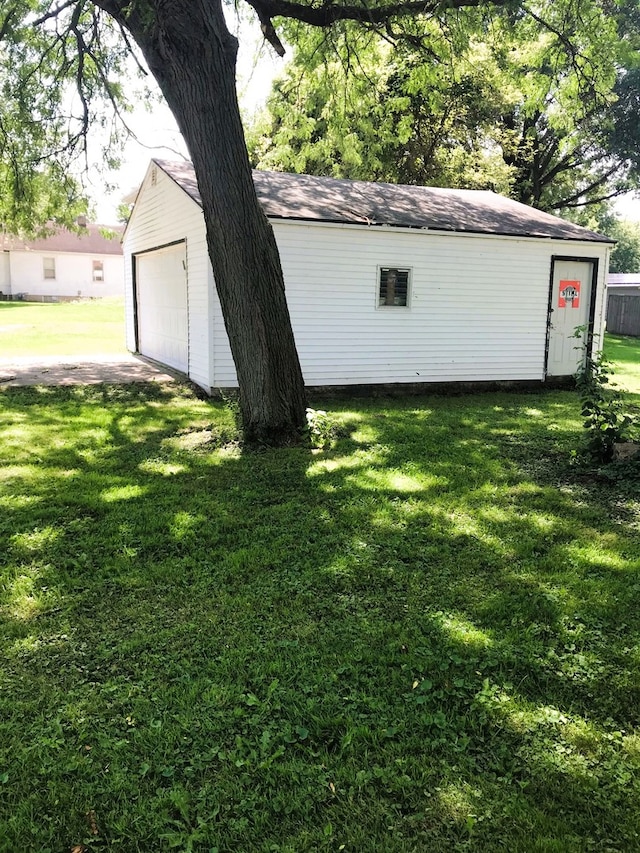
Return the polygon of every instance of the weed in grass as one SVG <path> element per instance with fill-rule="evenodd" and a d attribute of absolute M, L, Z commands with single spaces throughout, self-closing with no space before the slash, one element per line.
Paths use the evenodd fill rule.
<path fill-rule="evenodd" d="M 312 408 L 307 408 L 306 413 L 306 424 L 307 436 L 312 447 L 322 450 L 329 448 L 338 438 L 343 437 L 347 434 L 340 425 L 326 411 Z"/>
<path fill-rule="evenodd" d="M 600 353 L 593 356 L 587 352 L 586 344 L 581 347 L 585 355 L 582 366 L 576 374 L 576 384 L 581 403 L 581 411 L 584 418 L 584 427 L 587 432 L 585 454 L 590 462 L 607 463 L 612 461 L 616 444 L 629 441 L 638 428 L 638 419 L 630 412 L 628 404 L 620 390 L 612 383 L 613 365 Z M 584 337 L 584 326 L 576 330 L 575 337 L 582 341 Z"/>

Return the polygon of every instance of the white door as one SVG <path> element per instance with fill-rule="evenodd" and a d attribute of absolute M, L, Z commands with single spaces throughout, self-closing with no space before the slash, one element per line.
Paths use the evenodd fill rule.
<path fill-rule="evenodd" d="M 186 243 L 181 244 L 136 256 L 136 276 L 138 347 L 140 353 L 188 374 L 189 361 L 188 350 L 187 278 L 186 273 Z"/>
<path fill-rule="evenodd" d="M 589 261 L 555 260 L 553 264 L 553 276 L 547 373 L 551 376 L 569 376 L 575 373 L 584 356 L 582 345 L 585 339 L 584 334 L 579 341 L 574 336 L 577 327 L 588 326 L 591 300 L 591 289 L 594 264 Z"/>

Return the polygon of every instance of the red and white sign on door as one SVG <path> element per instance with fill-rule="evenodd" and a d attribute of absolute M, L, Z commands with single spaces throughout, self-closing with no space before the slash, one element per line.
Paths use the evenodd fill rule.
<path fill-rule="evenodd" d="M 563 308 L 567 307 L 575 308 L 579 307 L 581 283 L 579 280 L 560 280 L 559 285 L 559 294 L 558 307 Z"/>

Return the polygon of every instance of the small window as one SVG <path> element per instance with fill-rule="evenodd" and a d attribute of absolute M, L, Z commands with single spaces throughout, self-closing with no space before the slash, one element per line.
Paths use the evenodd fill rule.
<path fill-rule="evenodd" d="M 379 295 L 378 306 L 385 306 L 406 307 L 409 303 L 409 288 L 410 270 L 398 268 L 385 268 L 381 267 L 379 279 Z"/>
<path fill-rule="evenodd" d="M 55 265 L 55 258 L 43 258 L 43 272 L 45 280 L 55 280 L 56 276 Z"/>
<path fill-rule="evenodd" d="M 103 261 L 99 260 L 93 260 L 93 282 L 100 282 L 104 281 L 104 272 Z"/>

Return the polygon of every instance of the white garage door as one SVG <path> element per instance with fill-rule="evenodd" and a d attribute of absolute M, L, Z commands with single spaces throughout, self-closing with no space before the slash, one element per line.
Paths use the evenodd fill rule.
<path fill-rule="evenodd" d="M 140 353 L 188 374 L 188 334 L 186 256 L 186 244 L 182 243 L 166 248 L 136 256 L 136 283 L 137 301 L 138 347 Z"/>

